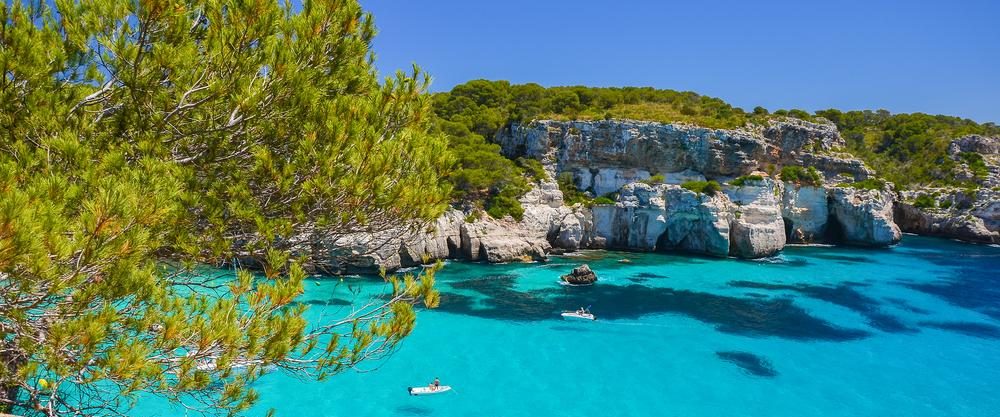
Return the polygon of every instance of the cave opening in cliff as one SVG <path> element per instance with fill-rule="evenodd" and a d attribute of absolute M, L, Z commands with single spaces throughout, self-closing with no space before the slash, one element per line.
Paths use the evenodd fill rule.
<path fill-rule="evenodd" d="M 793 237 L 794 223 L 792 220 L 786 217 L 782 217 L 786 239 L 787 242 L 792 242 L 796 240 Z"/>
<path fill-rule="evenodd" d="M 656 243 L 654 247 L 654 252 L 664 253 L 669 252 L 674 248 L 671 244 L 668 236 L 668 232 L 664 231 L 657 239 Z"/>
<path fill-rule="evenodd" d="M 838 244 L 844 242 L 844 235 L 843 226 L 836 216 L 829 214 L 827 222 L 824 232 L 824 240 L 828 243 Z"/>

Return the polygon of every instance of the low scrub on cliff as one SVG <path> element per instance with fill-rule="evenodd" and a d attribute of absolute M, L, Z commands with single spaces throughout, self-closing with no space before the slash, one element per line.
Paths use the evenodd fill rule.
<path fill-rule="evenodd" d="M 794 165 L 783 166 L 781 170 L 780 178 L 786 182 L 790 182 L 802 185 L 817 186 L 822 185 L 822 175 L 813 167 L 805 167 Z"/>
<path fill-rule="evenodd" d="M 709 181 L 688 181 L 681 184 L 681 187 L 700 194 L 714 195 L 722 189 L 720 185 L 717 181 L 711 180 Z"/>
<path fill-rule="evenodd" d="M 936 200 L 930 195 L 926 194 L 922 194 L 915 198 L 912 206 L 919 208 L 936 208 L 937 204 Z"/>
<path fill-rule="evenodd" d="M 559 186 L 560 190 L 563 194 L 564 202 L 568 207 L 579 203 L 586 205 L 591 205 L 593 200 L 576 187 L 572 174 L 568 172 L 564 172 L 557 177 L 557 182 Z"/>
<path fill-rule="evenodd" d="M 887 184 L 885 180 L 874 178 L 870 178 L 865 180 L 848 183 L 844 183 L 837 185 L 840 187 L 845 187 L 858 189 L 865 190 L 884 190 Z"/>
<path fill-rule="evenodd" d="M 988 168 L 981 154 L 973 152 L 962 152 L 958 154 L 960 160 L 966 164 L 976 179 L 985 179 L 989 174 Z"/>
<path fill-rule="evenodd" d="M 642 182 L 646 184 L 651 185 L 661 184 L 665 182 L 665 176 L 661 174 L 656 174 L 654 175 L 653 175 L 647 179 L 643 180 Z"/>
<path fill-rule="evenodd" d="M 738 186 L 743 186 L 749 181 L 761 181 L 765 178 L 759 175 L 745 175 L 735 179 L 729 183 L 730 185 L 740 187 Z"/>

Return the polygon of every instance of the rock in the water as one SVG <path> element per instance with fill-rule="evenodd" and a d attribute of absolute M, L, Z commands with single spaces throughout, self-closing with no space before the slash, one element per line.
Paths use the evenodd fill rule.
<path fill-rule="evenodd" d="M 586 263 L 572 270 L 571 273 L 564 275 L 561 277 L 563 281 L 573 285 L 591 285 L 597 281 L 597 276 Z"/>
<path fill-rule="evenodd" d="M 839 231 L 844 243 L 867 246 L 887 246 L 897 243 L 901 237 L 901 231 L 893 220 L 893 200 L 891 192 L 884 190 L 864 190 L 847 187 L 834 187 L 829 190 L 830 206 L 830 211 L 840 227 Z"/>

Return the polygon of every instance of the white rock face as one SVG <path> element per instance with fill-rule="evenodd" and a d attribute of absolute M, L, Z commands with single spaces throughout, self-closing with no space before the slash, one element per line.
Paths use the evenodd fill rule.
<path fill-rule="evenodd" d="M 901 232 L 898 226 L 893 222 L 893 201 L 891 192 L 880 190 L 861 190 L 843 187 L 834 187 L 829 189 L 830 210 L 840 225 L 843 238 L 845 243 L 869 246 L 885 246 L 897 243 L 901 237 Z"/>
<path fill-rule="evenodd" d="M 730 238 L 731 242 L 730 255 L 746 258 L 756 258 L 774 255 L 782 249 L 786 242 L 785 229 L 778 197 L 781 193 L 779 186 L 775 181 L 768 179 L 757 181 L 748 181 L 742 186 L 725 188 L 725 193 L 733 204 L 733 219 L 731 225 Z"/>
<path fill-rule="evenodd" d="M 519 260 L 544 260 L 551 247 L 544 235 L 539 236 L 518 228 L 516 223 L 489 220 L 463 224 L 461 228 L 461 249 L 463 257 L 470 260 L 482 260 L 494 263 L 507 262 Z"/>
<path fill-rule="evenodd" d="M 545 121 L 513 126 L 496 138 L 506 154 L 542 158 L 551 157 L 559 172 L 585 170 L 618 169 L 618 173 L 606 172 L 596 181 L 601 190 L 593 189 L 596 196 L 617 190 L 622 185 L 621 181 L 634 181 L 642 178 L 640 170 L 646 173 L 673 173 L 690 170 L 709 176 L 745 174 L 757 168 L 761 160 L 767 158 L 767 143 L 764 138 L 741 130 L 710 129 L 693 126 L 648 122 L 616 120 L 564 122 Z M 577 185 L 586 190 L 595 185 L 595 176 Z M 635 170 L 631 176 L 626 170 Z"/>
<path fill-rule="evenodd" d="M 827 190 L 823 187 L 799 186 L 786 182 L 783 187 L 781 204 L 782 215 L 790 224 L 788 238 L 790 242 L 799 243 L 811 243 L 821 241 L 826 230 L 829 213 Z"/>
<path fill-rule="evenodd" d="M 731 204 L 722 193 L 712 196 L 701 194 L 675 186 L 668 186 L 665 193 L 667 229 L 661 240 L 663 249 L 675 249 L 717 256 L 728 256 L 730 247 L 730 225 L 733 218 Z"/>
<path fill-rule="evenodd" d="M 597 206 L 593 208 L 594 232 L 598 239 L 603 239 L 607 247 L 646 251 L 675 249 L 725 257 L 729 252 L 729 223 L 731 219 L 728 200 L 723 195 L 715 196 L 700 195 L 675 185 L 661 184 L 655 186 L 641 183 L 632 183 L 621 188 L 618 203 L 614 206 Z"/>
<path fill-rule="evenodd" d="M 574 171 L 574 179 L 578 187 L 583 190 L 590 190 L 596 196 L 605 195 L 609 193 L 616 192 L 626 184 L 641 181 L 647 179 L 651 176 L 649 172 L 643 169 L 597 168 L 599 169 L 579 168 Z"/>
<path fill-rule="evenodd" d="M 461 226 L 464 222 L 464 214 L 460 211 L 450 208 L 446 213 L 436 220 L 436 222 L 427 228 L 402 239 L 401 246 L 399 252 L 401 266 L 416 266 L 425 260 L 433 260 L 444 259 L 458 256 L 460 245 L 460 232 Z"/>

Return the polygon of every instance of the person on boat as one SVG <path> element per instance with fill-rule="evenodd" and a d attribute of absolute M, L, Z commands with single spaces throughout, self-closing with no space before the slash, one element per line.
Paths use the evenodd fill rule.
<path fill-rule="evenodd" d="M 430 384 L 430 388 L 432 391 L 436 391 L 440 386 L 440 382 L 439 378 L 435 377 L 434 381 Z"/>
<path fill-rule="evenodd" d="M 575 312 L 578 314 L 585 314 L 585 309 L 582 307 L 581 307 Z"/>

